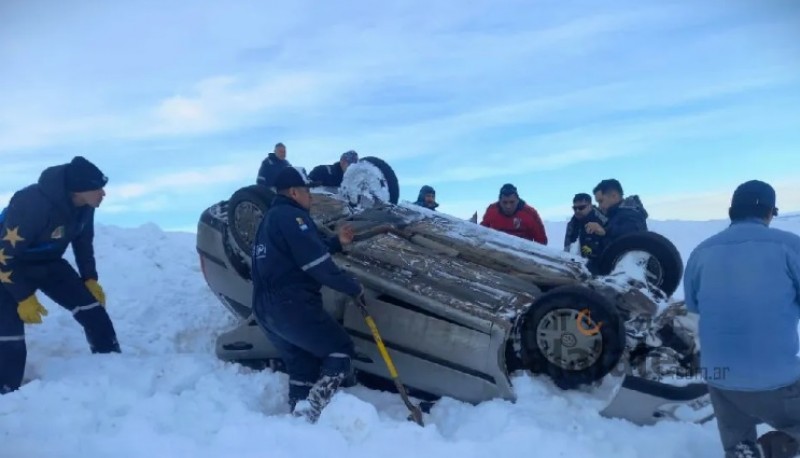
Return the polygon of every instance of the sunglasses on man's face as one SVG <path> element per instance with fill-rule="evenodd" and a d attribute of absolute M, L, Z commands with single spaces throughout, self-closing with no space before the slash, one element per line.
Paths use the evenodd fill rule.
<path fill-rule="evenodd" d="M 587 208 L 589 206 L 584 204 L 585 205 L 577 205 L 572 207 L 573 210 L 576 211 L 581 211 Z"/>

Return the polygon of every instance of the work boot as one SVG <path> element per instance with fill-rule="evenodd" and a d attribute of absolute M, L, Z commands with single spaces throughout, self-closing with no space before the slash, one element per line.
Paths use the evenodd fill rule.
<path fill-rule="evenodd" d="M 786 433 L 781 431 L 770 431 L 759 437 L 758 442 L 764 453 L 764 458 L 794 458 L 800 456 L 800 445 L 793 437 Z"/>
<path fill-rule="evenodd" d="M 760 445 L 752 442 L 748 440 L 738 443 L 734 448 L 733 452 L 729 454 L 726 454 L 726 458 L 766 458 Z"/>
<path fill-rule="evenodd" d="M 327 406 L 333 396 L 345 378 L 345 374 L 338 374 L 333 376 L 327 375 L 320 378 L 311 389 L 307 398 L 297 403 L 293 411 L 294 417 L 303 417 L 311 423 L 316 423 L 324 407 Z"/>

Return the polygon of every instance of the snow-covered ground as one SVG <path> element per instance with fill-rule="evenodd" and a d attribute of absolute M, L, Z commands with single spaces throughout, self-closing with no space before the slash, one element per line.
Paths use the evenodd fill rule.
<path fill-rule="evenodd" d="M 28 383 L 19 391 L 0 398 L 0 457 L 238 457 L 446 457 L 540 456 L 545 457 L 721 457 L 715 421 L 702 426 L 672 423 L 641 428 L 621 420 L 599 417 L 599 399 L 583 393 L 562 394 L 543 379 L 520 376 L 514 379 L 520 399 L 516 404 L 498 400 L 474 406 L 450 400 L 441 402 L 426 419 L 425 429 L 405 420 L 405 408 L 396 395 L 356 387 L 338 395 L 315 426 L 287 416 L 285 404 L 286 376 L 268 371 L 255 371 L 218 361 L 212 352 L 216 334 L 233 323 L 228 313 L 208 291 L 200 271 L 192 233 L 166 233 L 153 225 L 132 229 L 98 227 L 96 249 L 101 280 L 109 299 L 108 309 L 114 321 L 124 353 L 115 355 L 90 355 L 81 329 L 69 314 L 42 296 L 43 304 L 51 311 L 42 325 L 28 327 Z M 685 258 L 699 241 L 726 226 L 727 222 L 652 221 L 651 228 L 673 239 Z M 546 224 L 552 247 L 560 247 L 565 223 Z M 800 233 L 800 218 L 777 220 L 774 226 Z"/>

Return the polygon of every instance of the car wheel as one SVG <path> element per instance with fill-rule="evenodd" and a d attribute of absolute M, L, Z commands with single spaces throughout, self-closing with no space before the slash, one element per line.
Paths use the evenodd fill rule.
<path fill-rule="evenodd" d="M 231 235 L 238 249 L 249 257 L 251 254 L 257 231 L 260 223 L 270 206 L 275 194 L 272 190 L 262 185 L 253 185 L 238 189 L 228 201 L 227 209 L 228 227 Z"/>
<path fill-rule="evenodd" d="M 523 366 L 535 374 L 547 374 L 561 389 L 572 389 L 600 380 L 616 367 L 624 351 L 626 340 L 624 325 L 614 304 L 605 297 L 594 291 L 582 286 L 567 285 L 556 288 L 541 296 L 526 313 L 521 327 L 522 359 Z"/>
<path fill-rule="evenodd" d="M 607 275 L 614 271 L 626 258 L 637 257 L 645 269 L 644 276 L 648 283 L 664 292 L 667 296 L 671 296 L 677 289 L 683 274 L 683 261 L 679 252 L 673 243 L 665 237 L 657 233 L 648 231 L 628 234 L 621 237 L 605 249 L 598 260 L 598 274 Z"/>
<path fill-rule="evenodd" d="M 362 157 L 358 163 L 349 167 L 345 173 L 340 188 L 340 194 L 354 205 L 359 204 L 361 196 L 367 195 L 371 197 L 376 197 L 380 200 L 387 201 L 393 204 L 397 204 L 399 200 L 399 182 L 392 168 L 384 161 L 376 157 Z"/>

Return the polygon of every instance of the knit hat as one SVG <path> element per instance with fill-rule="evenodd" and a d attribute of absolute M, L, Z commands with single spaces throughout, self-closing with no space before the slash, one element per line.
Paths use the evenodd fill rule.
<path fill-rule="evenodd" d="M 75 156 L 72 160 L 66 167 L 65 172 L 65 177 L 66 187 L 69 192 L 82 192 L 96 190 L 103 188 L 107 184 L 108 178 L 92 163 L 81 156 Z"/>
<path fill-rule="evenodd" d="M 275 189 L 279 191 L 294 187 L 310 187 L 313 185 L 308 178 L 303 167 L 284 167 L 277 175 L 274 183 Z"/>
<path fill-rule="evenodd" d="M 358 162 L 358 155 L 356 151 L 352 150 L 346 152 L 341 155 L 340 160 L 344 160 L 349 164 L 353 164 L 357 162 Z"/>

